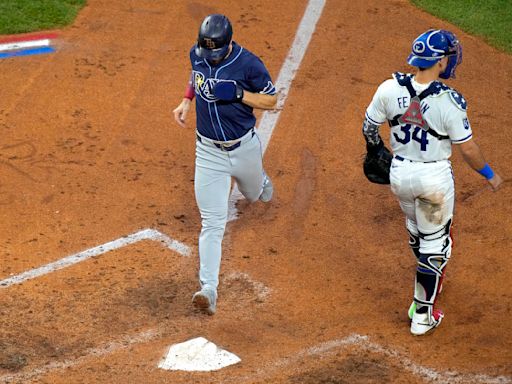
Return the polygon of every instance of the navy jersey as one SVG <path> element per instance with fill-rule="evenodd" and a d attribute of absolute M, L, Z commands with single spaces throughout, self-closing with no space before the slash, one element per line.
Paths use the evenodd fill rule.
<path fill-rule="evenodd" d="M 275 88 L 268 72 L 261 60 L 254 54 L 233 42 L 232 51 L 228 57 L 216 66 L 212 66 L 208 61 L 195 55 L 195 45 L 190 52 L 190 57 L 192 68 L 192 79 L 196 96 L 196 108 L 197 130 L 203 136 L 220 141 L 225 141 L 237 139 L 245 135 L 255 124 L 256 119 L 253 113 L 253 108 L 241 102 L 225 102 L 217 99 L 213 93 L 213 86 L 220 81 L 236 81 L 243 89 L 254 93 L 275 94 Z"/>

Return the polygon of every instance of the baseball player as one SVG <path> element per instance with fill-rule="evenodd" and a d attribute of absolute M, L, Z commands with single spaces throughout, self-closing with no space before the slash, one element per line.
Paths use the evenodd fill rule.
<path fill-rule="evenodd" d="M 193 295 L 192 303 L 199 309 L 211 315 L 216 312 L 217 291 L 221 258 L 221 244 L 227 220 L 229 199 L 232 177 L 236 180 L 241 193 L 251 202 L 258 200 L 270 202 L 273 192 L 273 185 L 263 168 L 261 143 L 255 131 L 255 118 L 252 108 L 273 109 L 277 100 L 276 91 L 268 71 L 258 57 L 232 40 L 232 26 L 226 15 L 214 14 L 206 17 L 200 27 L 197 42 L 189 52 L 192 69 L 191 77 L 182 102 L 173 112 L 178 125 L 184 126 L 192 99 L 196 98 L 196 133 L 195 194 L 202 221 L 202 227 L 199 239 L 199 254 L 200 260 L 199 277 L 201 289 Z"/>
<path fill-rule="evenodd" d="M 379 134 L 379 126 L 388 120 L 390 127 L 390 143 L 393 154 L 387 166 L 392 191 L 398 199 L 400 206 L 406 217 L 406 227 L 410 236 L 409 243 L 417 260 L 417 265 L 414 289 L 414 300 L 409 311 L 411 322 L 410 330 L 413 335 L 423 335 L 439 326 L 444 316 L 443 312 L 435 306 L 437 297 L 441 290 L 446 265 L 451 255 L 452 243 L 450 232 L 454 208 L 454 181 L 450 158 L 453 143 L 460 150 L 465 161 L 485 178 L 494 191 L 501 185 L 502 179 L 486 162 L 479 148 L 473 139 L 472 129 L 467 116 L 467 104 L 463 95 L 438 80 L 454 78 L 457 65 L 462 62 L 462 47 L 454 34 L 445 30 L 429 30 L 417 37 L 412 44 L 412 52 L 406 61 L 417 69 L 415 74 L 396 73 L 380 85 L 367 109 L 362 131 L 367 145 L 367 157 L 373 157 L 385 162 L 387 150 Z"/>

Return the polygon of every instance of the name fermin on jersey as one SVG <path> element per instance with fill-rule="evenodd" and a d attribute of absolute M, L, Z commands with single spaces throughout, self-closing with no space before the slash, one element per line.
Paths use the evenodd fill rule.
<path fill-rule="evenodd" d="M 413 161 L 436 161 L 448 159 L 451 155 L 451 143 L 461 143 L 472 138 L 471 128 L 466 113 L 467 105 L 462 95 L 440 81 L 435 81 L 428 84 L 421 84 L 416 82 L 412 74 L 395 73 L 392 78 L 381 84 L 366 112 L 367 119 L 376 125 L 380 125 L 387 120 L 390 126 L 390 143 L 394 154 Z M 397 99 L 396 103 L 388 102 Z"/>

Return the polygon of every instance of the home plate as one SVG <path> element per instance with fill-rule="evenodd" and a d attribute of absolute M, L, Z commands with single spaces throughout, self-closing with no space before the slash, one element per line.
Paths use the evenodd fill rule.
<path fill-rule="evenodd" d="M 202 337 L 198 337 L 190 340 L 183 343 L 175 344 L 171 346 L 164 361 L 160 363 L 158 367 L 162 369 L 169 370 L 196 371 L 212 371 L 221 369 L 227 366 L 235 364 L 241 361 L 239 357 L 229 352 L 219 348 L 218 346 Z"/>

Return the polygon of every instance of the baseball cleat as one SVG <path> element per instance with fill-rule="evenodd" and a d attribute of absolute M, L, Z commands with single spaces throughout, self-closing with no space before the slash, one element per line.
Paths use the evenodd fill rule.
<path fill-rule="evenodd" d="M 434 309 L 431 316 L 427 313 L 420 313 L 414 312 L 412 317 L 411 324 L 411 333 L 416 336 L 424 335 L 431 331 L 440 325 L 441 322 L 444 317 L 444 315 L 442 311 L 438 309 Z"/>
<path fill-rule="evenodd" d="M 410 306 L 408 312 L 408 318 L 412 320 L 414 312 L 416 311 L 417 304 L 413 301 Z M 442 282 L 441 282 L 437 295 L 439 295 L 442 291 L 443 290 L 443 286 Z"/>
<path fill-rule="evenodd" d="M 413 301 L 410 306 L 408 312 L 408 318 L 412 320 L 414 314 L 417 306 L 415 302 Z"/>
<path fill-rule="evenodd" d="M 192 302 L 196 309 L 206 313 L 209 315 L 213 315 L 216 311 L 216 296 L 217 296 L 215 291 L 210 289 L 203 289 L 197 292 L 193 295 Z"/>
<path fill-rule="evenodd" d="M 268 202 L 272 199 L 273 191 L 273 185 L 271 180 L 268 176 L 268 175 L 264 174 L 263 185 L 263 189 L 261 194 L 259 198 L 260 201 L 264 202 Z"/>

